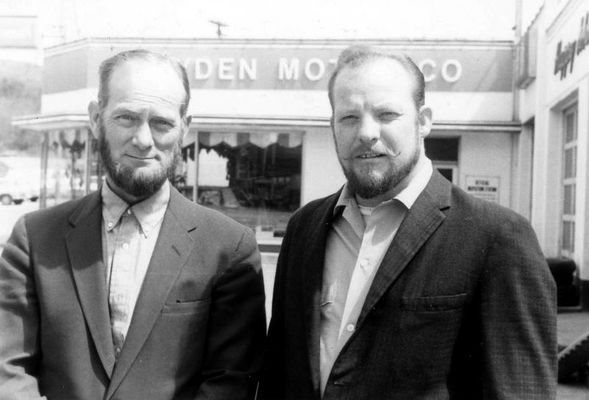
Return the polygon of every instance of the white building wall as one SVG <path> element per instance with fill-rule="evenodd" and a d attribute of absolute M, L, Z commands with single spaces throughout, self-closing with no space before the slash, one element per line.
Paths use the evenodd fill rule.
<path fill-rule="evenodd" d="M 510 208 L 512 153 L 512 134 L 508 133 L 484 133 L 470 132 L 462 135 L 460 143 L 459 166 L 460 179 L 458 183 L 464 190 L 466 187 L 466 177 L 470 175 L 476 176 L 499 177 L 499 204 Z"/>
<path fill-rule="evenodd" d="M 192 89 L 189 113 L 197 115 L 257 116 L 319 118 L 329 118 L 331 111 L 326 91 L 287 90 L 224 90 Z M 435 121 L 456 121 L 460 122 L 483 121 L 499 121 L 503 122 L 512 120 L 513 95 L 509 93 L 495 92 L 432 92 L 426 94 L 426 102 L 433 109 Z M 96 99 L 97 88 L 85 88 L 78 90 L 42 95 L 42 113 L 47 114 L 76 113 L 86 113 L 88 102 Z"/>
<path fill-rule="evenodd" d="M 337 158 L 335 147 L 332 136 L 331 129 L 327 128 L 311 128 L 305 131 L 303 146 L 302 166 L 301 206 L 315 199 L 326 196 L 338 190 L 346 181 Z"/>

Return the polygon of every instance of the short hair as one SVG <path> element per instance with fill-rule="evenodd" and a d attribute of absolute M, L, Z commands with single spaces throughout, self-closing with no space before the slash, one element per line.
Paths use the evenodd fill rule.
<path fill-rule="evenodd" d="M 338 58 L 337 64 L 335 69 L 332 73 L 328 83 L 328 95 L 332 110 L 334 110 L 334 103 L 333 92 L 336 79 L 340 72 L 346 68 L 356 68 L 375 60 L 384 59 L 389 59 L 398 62 L 410 75 L 414 81 L 413 99 L 416 107 L 418 109 L 425 104 L 425 82 L 423 74 L 411 58 L 404 54 L 389 52 L 385 50 L 371 46 L 359 45 L 354 45 L 343 50 Z"/>
<path fill-rule="evenodd" d="M 185 68 L 180 62 L 173 58 L 166 55 L 143 49 L 134 49 L 121 52 L 103 61 L 99 68 L 99 77 L 98 100 L 99 106 L 102 110 L 108 104 L 109 96 L 109 82 L 116 68 L 125 63 L 132 60 L 139 60 L 151 62 L 157 62 L 169 65 L 177 74 L 182 83 L 185 92 L 185 96 L 180 108 L 180 116 L 185 118 L 190 100 L 190 87 L 187 73 Z"/>

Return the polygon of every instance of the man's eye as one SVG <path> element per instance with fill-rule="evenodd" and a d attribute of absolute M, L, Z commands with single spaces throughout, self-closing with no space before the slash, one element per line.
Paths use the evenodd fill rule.
<path fill-rule="evenodd" d="M 151 124 L 155 127 L 159 129 L 169 129 L 173 127 L 174 125 L 169 121 L 161 119 L 155 119 L 151 121 Z"/>
<path fill-rule="evenodd" d="M 121 114 L 116 117 L 116 120 L 124 124 L 130 124 L 136 121 L 136 117 L 132 115 L 126 114 Z"/>
<path fill-rule="evenodd" d="M 398 117 L 398 114 L 393 112 L 380 112 L 378 116 L 380 121 L 388 122 L 392 121 Z"/>
<path fill-rule="evenodd" d="M 358 119 L 359 118 L 355 115 L 345 115 L 341 117 L 340 116 L 339 121 L 342 123 L 348 124 L 356 122 Z"/>

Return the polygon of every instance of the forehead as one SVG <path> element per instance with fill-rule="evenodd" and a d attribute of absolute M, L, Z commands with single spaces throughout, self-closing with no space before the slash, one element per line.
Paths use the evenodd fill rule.
<path fill-rule="evenodd" d="M 115 67 L 108 84 L 108 89 L 109 98 L 108 102 L 111 106 L 118 103 L 145 104 L 167 105 L 177 107 L 184 101 L 185 94 L 182 82 L 175 70 L 169 65 L 162 62 L 155 61 L 135 60 L 129 60 Z"/>
<path fill-rule="evenodd" d="M 398 61 L 384 58 L 377 58 L 367 61 L 357 66 L 349 66 L 342 69 L 336 78 L 333 89 L 335 102 L 344 100 L 359 96 L 370 98 L 374 97 L 383 98 L 380 100 L 385 100 L 389 99 L 399 101 L 408 100 L 413 102 L 414 82 L 414 78 Z"/>

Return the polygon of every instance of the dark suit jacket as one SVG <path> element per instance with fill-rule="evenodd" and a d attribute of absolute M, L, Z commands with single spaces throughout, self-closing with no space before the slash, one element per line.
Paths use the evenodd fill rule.
<path fill-rule="evenodd" d="M 323 399 L 412 399 L 551 399 L 555 397 L 556 355 L 556 313 L 555 286 L 530 225 L 513 211 L 470 197 L 436 172 L 402 223 L 376 274 L 353 333 L 335 361 Z M 329 197 L 312 202 L 297 212 L 289 223 L 279 258 L 274 290 L 272 318 L 270 326 L 268 357 L 260 388 L 262 399 L 319 399 L 319 306 L 326 239 L 339 192 Z"/>
<path fill-rule="evenodd" d="M 0 259 L 0 399 L 33 399 L 43 395 L 51 400 L 96 399 L 249 399 L 255 387 L 255 376 L 259 369 L 265 334 L 264 295 L 259 253 L 252 231 L 217 213 L 192 203 L 173 189 L 171 198 L 137 303 L 123 349 L 116 364 L 111 333 L 101 238 L 101 202 L 99 192 L 84 198 L 27 215 L 17 223 Z"/>

